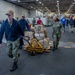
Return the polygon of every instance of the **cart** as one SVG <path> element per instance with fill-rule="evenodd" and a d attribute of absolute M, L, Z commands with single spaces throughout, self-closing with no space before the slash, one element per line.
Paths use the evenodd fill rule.
<path fill-rule="evenodd" d="M 48 52 L 49 53 L 51 49 L 51 48 L 50 44 L 47 48 L 44 49 L 43 47 L 38 40 L 34 37 L 30 40 L 31 39 L 27 36 L 26 36 L 23 38 L 25 43 L 27 41 L 28 44 L 24 46 L 24 49 L 32 55 L 36 55 L 34 54 L 39 53 Z"/>
<path fill-rule="evenodd" d="M 34 54 L 39 53 L 48 52 L 49 53 L 51 49 L 52 48 L 50 44 L 48 43 L 47 47 L 46 44 L 44 43 L 47 43 L 42 41 L 42 44 L 35 35 L 37 32 L 39 35 L 38 34 L 39 38 L 41 35 L 40 35 L 40 31 L 43 30 L 44 32 L 44 26 L 42 25 L 39 26 L 36 25 L 34 29 L 33 31 L 32 29 L 33 34 L 31 35 L 33 36 L 31 40 L 31 37 L 30 36 L 28 37 L 29 32 L 27 35 L 25 33 L 24 42 L 28 41 L 26 42 L 29 44 L 24 45 L 24 49 L 32 55 L 36 55 Z M 44 34 L 46 38 L 47 37 L 46 33 L 47 35 L 46 31 Z M 45 44 L 45 45 L 41 45 L 44 44 Z M 38 27 L 38 30 L 37 28 Z M 31 34 L 31 33 L 30 32 L 30 34 Z M 30 38 L 29 39 L 29 37 L 30 37 Z M 49 41 L 48 40 L 48 42 L 49 42 Z M 46 47 L 45 48 L 45 46 L 46 46 Z"/>

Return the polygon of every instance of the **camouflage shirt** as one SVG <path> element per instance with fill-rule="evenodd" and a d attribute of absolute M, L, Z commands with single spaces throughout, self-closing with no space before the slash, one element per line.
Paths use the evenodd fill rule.
<path fill-rule="evenodd" d="M 61 30 L 62 26 L 60 22 L 54 22 L 53 25 L 53 34 L 61 34 Z"/>

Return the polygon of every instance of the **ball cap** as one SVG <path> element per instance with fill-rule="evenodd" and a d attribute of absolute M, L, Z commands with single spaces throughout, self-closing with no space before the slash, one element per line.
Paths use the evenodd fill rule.
<path fill-rule="evenodd" d="M 22 15 L 23 18 L 25 18 L 25 15 Z"/>
<path fill-rule="evenodd" d="M 8 12 L 4 15 L 13 15 L 14 17 L 14 12 L 12 10 L 8 10 Z"/>

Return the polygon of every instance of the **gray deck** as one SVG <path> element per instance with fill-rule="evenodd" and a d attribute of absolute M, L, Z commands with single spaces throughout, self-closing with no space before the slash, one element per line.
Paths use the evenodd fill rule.
<path fill-rule="evenodd" d="M 6 45 L 7 44 L 3 44 L 3 46 L 0 50 L 0 75 L 75 75 L 75 47 L 74 49 L 75 45 L 74 47 L 75 41 L 75 33 L 70 33 L 67 28 L 67 31 L 63 34 L 65 35 L 62 35 L 61 41 L 59 46 L 59 50 L 57 50 L 54 52 L 51 51 L 50 53 L 46 53 L 35 55 L 37 56 L 32 56 L 28 54 L 28 52 L 21 50 L 19 50 L 19 52 L 21 55 L 19 59 L 18 66 L 19 64 L 19 68 L 14 72 L 12 73 L 11 74 L 10 69 L 12 65 L 12 59 L 11 59 L 7 56 Z M 47 28 L 48 32 L 48 35 L 51 41 L 52 41 L 51 32 L 52 34 L 52 28 L 50 27 Z M 66 45 L 68 47 L 65 47 L 65 43 Z"/>

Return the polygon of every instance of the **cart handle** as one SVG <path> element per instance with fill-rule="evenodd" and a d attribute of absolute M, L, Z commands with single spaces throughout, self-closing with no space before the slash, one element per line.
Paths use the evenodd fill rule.
<path fill-rule="evenodd" d="M 23 39 L 27 41 L 31 40 L 30 39 L 30 37 L 28 36 L 24 36 Z M 26 38 L 25 39 L 25 37 L 26 37 Z"/>

